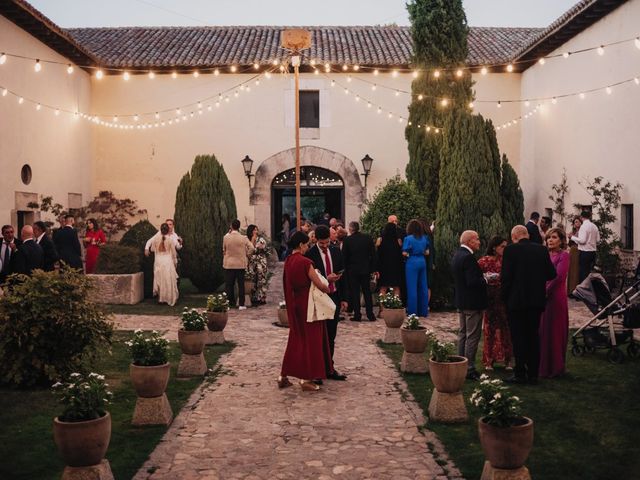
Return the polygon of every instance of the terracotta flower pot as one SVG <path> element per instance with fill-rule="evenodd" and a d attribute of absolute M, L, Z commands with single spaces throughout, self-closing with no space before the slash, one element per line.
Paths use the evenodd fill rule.
<path fill-rule="evenodd" d="M 80 467 L 96 465 L 100 463 L 106 454 L 109 445 L 111 433 L 111 417 L 108 411 L 105 416 L 94 420 L 79 422 L 61 422 L 57 416 L 54 420 L 53 429 L 54 441 L 65 464 L 72 467 Z"/>
<path fill-rule="evenodd" d="M 278 311 L 278 322 L 280 325 L 287 326 L 288 328 L 289 325 L 287 311 L 288 310 L 279 308 Z"/>
<path fill-rule="evenodd" d="M 210 331 L 218 332 L 223 331 L 226 326 L 228 319 L 228 311 L 222 312 L 212 312 L 206 311 L 207 322 L 207 326 Z"/>
<path fill-rule="evenodd" d="M 486 458 L 494 468 L 505 469 L 517 469 L 524 465 L 532 448 L 534 435 L 533 422 L 530 418 L 522 417 L 522 424 L 508 427 L 500 427 L 489 424 L 485 422 L 483 417 L 478 420 L 480 442 Z"/>
<path fill-rule="evenodd" d="M 152 398 L 161 396 L 165 391 L 168 384 L 170 373 L 170 363 L 156 366 L 141 366 L 130 364 L 130 375 L 133 385 L 138 397 L 147 398 Z"/>
<path fill-rule="evenodd" d="M 190 355 L 197 355 L 203 352 L 206 339 L 205 332 L 204 330 L 200 331 L 186 331 L 182 329 L 178 331 L 178 338 L 182 353 Z"/>
<path fill-rule="evenodd" d="M 426 334 L 426 328 L 422 327 L 419 329 L 408 329 L 403 326 L 400 330 L 402 343 L 405 351 L 409 353 L 423 353 L 426 349 L 428 342 L 428 338 Z"/>
<path fill-rule="evenodd" d="M 436 362 L 429 358 L 429 369 L 430 375 L 436 389 L 442 393 L 455 393 L 461 390 L 463 384 L 464 384 L 467 371 L 468 360 L 464 357 L 453 355 L 448 357 L 454 361 L 448 362 Z"/>
<path fill-rule="evenodd" d="M 405 316 L 405 312 L 404 308 L 396 309 L 385 308 L 382 313 L 383 318 L 387 327 L 390 328 L 400 328 L 404 322 Z"/>

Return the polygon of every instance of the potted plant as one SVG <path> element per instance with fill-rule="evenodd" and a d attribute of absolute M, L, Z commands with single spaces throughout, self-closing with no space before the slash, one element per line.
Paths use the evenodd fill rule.
<path fill-rule="evenodd" d="M 128 345 L 132 355 L 132 362 L 130 366 L 130 374 L 133 385 L 138 397 L 147 398 L 151 398 L 158 397 L 164 394 L 169 381 L 170 365 L 168 362 L 168 341 L 161 336 L 157 331 L 152 331 L 150 335 L 145 335 L 141 329 L 135 331 L 132 339 L 125 343 Z"/>
<path fill-rule="evenodd" d="M 446 343 L 434 338 L 432 345 L 431 356 L 429 360 L 429 371 L 436 390 L 442 393 L 455 393 L 460 391 L 464 383 L 467 371 L 467 366 L 468 360 L 463 356 L 453 355 L 454 347 L 453 343 Z"/>
<path fill-rule="evenodd" d="M 382 314 L 385 323 L 388 328 L 399 328 L 402 326 L 405 316 L 405 311 L 400 296 L 394 294 L 393 290 L 389 290 L 387 293 L 379 295 L 379 303 L 384 310 Z"/>
<path fill-rule="evenodd" d="M 420 324 L 419 318 L 416 314 L 411 314 L 406 319 L 400 331 L 402 343 L 405 351 L 409 353 L 423 353 L 426 349 L 429 337 L 429 333 L 427 329 Z"/>
<path fill-rule="evenodd" d="M 280 325 L 288 327 L 289 326 L 288 317 L 286 306 L 286 302 L 285 301 L 281 301 L 280 303 L 279 301 L 278 314 L 278 322 Z"/>
<path fill-rule="evenodd" d="M 198 355 L 203 352 L 206 339 L 205 336 L 205 328 L 207 324 L 206 320 L 203 314 L 194 308 L 185 307 L 181 316 L 182 327 L 178 332 L 178 338 L 182 353 L 188 355 Z"/>
<path fill-rule="evenodd" d="M 206 313 L 207 321 L 207 326 L 210 331 L 217 332 L 223 331 L 226 326 L 228 319 L 229 301 L 225 292 L 220 294 L 207 296 L 207 309 Z"/>
<path fill-rule="evenodd" d="M 533 444 L 533 421 L 521 414 L 521 401 L 498 379 L 491 379 L 486 375 L 481 375 L 479 386 L 475 389 L 470 398 L 471 403 L 481 411 L 483 416 L 478 420 L 480 442 L 486 457 L 492 467 L 500 469 L 513 470 L 521 468 L 527 460 Z"/>
<path fill-rule="evenodd" d="M 71 373 L 68 382 L 56 382 L 52 388 L 65 408 L 61 416 L 54 418 L 53 433 L 55 443 L 66 465 L 73 467 L 86 467 L 100 464 L 104 457 L 109 445 L 111 433 L 111 415 L 105 410 L 110 401 L 112 394 L 107 388 L 103 375 L 92 373 L 85 375 L 78 373 Z"/>

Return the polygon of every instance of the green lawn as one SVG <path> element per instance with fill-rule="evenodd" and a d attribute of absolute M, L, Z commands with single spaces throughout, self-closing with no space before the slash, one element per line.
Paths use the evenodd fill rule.
<path fill-rule="evenodd" d="M 59 479 L 64 466 L 58 456 L 52 435 L 52 421 L 60 412 L 61 408 L 49 390 L 20 390 L 0 388 L 0 479 L 25 480 Z M 116 332 L 111 355 L 104 353 L 92 370 L 105 375 L 114 395 L 113 403 L 109 408 L 112 418 L 112 436 L 107 456 L 116 479 L 130 479 L 148 457 L 167 429 L 166 427 L 133 427 L 130 423 L 136 399 L 128 374 L 130 358 L 124 342 L 130 337 L 131 333 Z M 170 342 L 171 377 L 167 392 L 175 417 L 196 387 L 201 383 L 202 379 L 177 380 L 175 376 L 181 350 L 176 342 Z M 215 370 L 207 377 L 207 381 L 213 380 L 219 374 L 214 367 L 221 355 L 230 351 L 234 346 L 229 343 L 222 346 L 207 347 L 205 354 L 208 366 Z"/>
<path fill-rule="evenodd" d="M 524 414 L 534 419 L 534 446 L 527 465 L 536 480 L 597 480 L 640 478 L 640 458 L 639 452 L 640 430 L 640 360 L 628 360 L 621 365 L 613 365 L 607 361 L 603 352 L 576 359 L 568 352 L 568 374 L 563 378 L 543 380 L 536 386 L 518 385 L 511 388 L 523 401 Z M 428 423 L 426 427 L 438 435 L 450 456 L 467 480 L 480 479 L 484 458 L 479 442 L 477 431 L 477 413 L 470 408 L 468 399 L 474 388 L 474 382 L 466 381 L 464 388 L 464 396 L 471 418 L 467 423 L 455 425 Z M 412 394 L 426 415 L 433 386 L 428 375 L 402 374 Z M 379 343 L 380 348 L 399 366 L 403 349 L 401 345 L 387 345 Z M 506 378 L 508 373 L 498 368 L 494 373 L 495 377 Z"/>

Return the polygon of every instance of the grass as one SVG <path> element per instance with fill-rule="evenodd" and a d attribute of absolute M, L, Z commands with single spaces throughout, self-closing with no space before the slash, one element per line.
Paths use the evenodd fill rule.
<path fill-rule="evenodd" d="M 60 413 L 61 407 L 49 390 L 17 390 L 1 387 L 0 393 L 0 479 L 31 480 L 60 479 L 64 466 L 57 452 L 52 435 L 52 419 Z M 129 378 L 130 355 L 123 342 L 130 338 L 131 333 L 117 332 L 115 337 L 111 355 L 104 353 L 93 367 L 93 371 L 104 374 L 115 396 L 109 408 L 112 418 L 112 436 L 107 456 L 115 478 L 120 479 L 132 478 L 156 446 L 168 428 L 162 426 L 136 427 L 131 425 L 136 396 Z M 171 342 L 169 357 L 172 367 L 167 393 L 174 415 L 178 414 L 192 393 L 203 382 L 202 378 L 179 380 L 175 376 L 181 352 L 176 342 Z M 216 364 L 221 355 L 230 351 L 234 345 L 229 344 L 207 347 L 204 354 L 210 368 Z M 215 369 L 205 381 L 213 380 L 218 373 Z"/>
<path fill-rule="evenodd" d="M 523 400 L 523 414 L 534 419 L 534 447 L 526 464 L 535 480 L 587 480 L 640 478 L 640 457 L 637 453 L 640 418 L 637 401 L 640 397 L 640 360 L 628 360 L 621 365 L 610 364 L 602 351 L 595 354 L 577 358 L 567 353 L 568 374 L 562 378 L 542 380 L 538 386 L 514 385 L 511 390 Z M 484 460 L 477 433 L 478 413 L 471 409 L 468 400 L 475 386 L 475 382 L 466 382 L 463 393 L 471 418 L 467 423 L 452 425 L 429 422 L 427 428 L 437 434 L 451 458 L 467 480 L 479 479 Z M 428 418 L 428 405 L 433 387 L 428 375 L 402 374 L 413 396 Z M 378 344 L 399 369 L 403 349 L 401 345 Z M 505 379 L 509 372 L 495 370 L 492 376 Z"/>

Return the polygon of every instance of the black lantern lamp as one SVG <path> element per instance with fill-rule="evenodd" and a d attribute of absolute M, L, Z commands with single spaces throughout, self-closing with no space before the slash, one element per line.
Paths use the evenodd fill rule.
<path fill-rule="evenodd" d="M 255 176 L 251 173 L 254 161 L 247 155 L 246 155 L 244 159 L 241 161 L 244 171 L 244 172 L 248 179 L 249 183 L 249 187 L 251 187 L 251 177 Z"/>
<path fill-rule="evenodd" d="M 362 175 L 364 176 L 364 185 L 366 189 L 367 183 L 367 179 L 371 171 L 373 160 L 367 153 L 363 159 L 361 160 L 364 172 Z"/>

